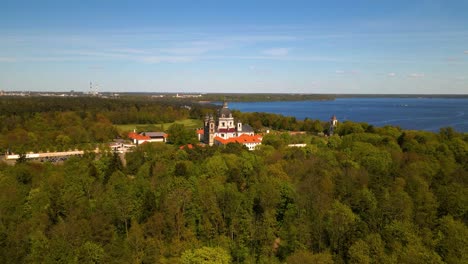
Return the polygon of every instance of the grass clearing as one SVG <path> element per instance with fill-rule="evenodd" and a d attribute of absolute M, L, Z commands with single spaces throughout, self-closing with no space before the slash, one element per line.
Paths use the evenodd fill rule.
<path fill-rule="evenodd" d="M 190 129 L 194 129 L 199 128 L 203 126 L 203 122 L 201 120 L 193 119 L 185 119 L 183 120 L 179 120 L 171 123 L 155 124 L 130 124 L 114 125 L 119 131 L 124 132 L 129 132 L 134 130 L 135 129 L 138 131 L 164 131 L 168 129 L 171 125 L 175 123 L 179 124 L 183 124 L 186 128 Z"/>

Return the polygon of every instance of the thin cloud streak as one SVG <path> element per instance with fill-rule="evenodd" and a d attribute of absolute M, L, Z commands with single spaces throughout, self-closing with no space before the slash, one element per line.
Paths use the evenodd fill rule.
<path fill-rule="evenodd" d="M 272 48 L 270 49 L 264 50 L 260 53 L 267 55 L 272 56 L 287 56 L 289 54 L 290 48 Z"/>
<path fill-rule="evenodd" d="M 381 33 L 314 34 L 314 32 L 299 34 L 293 30 L 290 34 L 274 34 L 274 27 L 268 31 L 263 31 L 259 34 L 248 33 L 219 36 L 212 32 L 204 33 L 189 32 L 184 34 L 176 30 L 174 32 L 168 31 L 129 32 L 109 34 L 104 33 L 100 34 L 95 33 L 85 34 L 62 34 L 44 36 L 38 35 L 13 36 L 7 35 L 8 39 L 20 41 L 30 46 L 34 46 L 37 42 L 41 44 L 53 43 L 59 45 L 69 42 L 69 46 L 78 50 L 83 48 L 91 51 L 66 51 L 65 53 L 91 57 L 98 59 L 125 59 L 141 61 L 149 61 L 144 58 L 167 58 L 174 56 L 174 60 L 170 59 L 161 61 L 188 61 L 188 59 L 178 59 L 182 57 L 191 57 L 190 61 L 194 60 L 196 55 L 198 60 L 222 58 L 229 59 L 303 61 L 348 61 L 378 63 L 420 63 L 420 60 L 385 60 L 379 61 L 361 60 L 357 61 L 349 58 L 329 58 L 325 57 L 289 56 L 291 48 L 273 48 L 260 51 L 264 56 L 235 56 L 223 55 L 224 51 L 232 53 L 230 49 L 237 49 L 270 42 L 294 42 L 317 38 L 349 38 L 366 35 L 380 37 L 407 36 L 408 33 Z M 145 43 L 155 43 L 153 48 L 150 44 L 143 48 L 134 48 L 135 44 L 141 45 L 141 40 Z M 420 32 L 421 36 L 432 36 L 442 34 L 441 32 L 429 33 Z M 56 49 L 50 49 L 48 56 L 53 57 L 57 53 Z M 46 54 L 50 45 L 45 45 L 45 48 L 41 51 L 41 55 Z M 11 58 L 1 58 L 0 62 L 13 62 Z M 446 32 L 445 35 L 453 35 L 454 32 Z M 205 55 L 216 52 L 221 54 L 211 54 L 212 56 Z M 468 55 L 468 49 L 463 52 Z M 0 44 L 0 47 L 9 46 Z M 458 62 L 464 65 L 465 62 Z M 20 60 L 30 60 L 24 58 Z M 32 60 L 42 60 L 36 58 Z M 160 61 L 159 59 L 153 61 Z"/>
<path fill-rule="evenodd" d="M 165 62 L 169 63 L 173 63 L 190 62 L 194 60 L 194 58 L 193 57 L 179 56 L 149 56 L 151 57 L 146 57 L 138 58 L 137 60 L 148 63 L 161 63 Z"/>
<path fill-rule="evenodd" d="M 208 60 L 262 60 L 304 62 L 348 62 L 381 64 L 392 63 L 420 63 L 420 60 L 408 60 L 401 58 L 376 60 L 348 57 L 318 56 L 300 56 L 300 54 L 291 57 L 291 48 L 282 47 L 260 50 L 261 55 L 227 55 L 231 54 L 242 54 L 244 48 L 255 49 L 260 45 L 271 43 L 282 45 L 297 44 L 301 45 L 303 41 L 319 38 L 353 38 L 357 36 L 374 36 L 378 38 L 400 36 L 405 37 L 409 33 L 376 33 L 316 34 L 312 32 L 292 30 L 288 33 L 275 31 L 275 27 L 268 27 L 267 30 L 254 33 L 218 35 L 211 32 L 199 32 L 194 29 L 188 33 L 181 30 L 160 30 L 139 32 L 134 30 L 121 33 L 107 30 L 101 34 L 97 32 L 86 34 L 73 34 L 39 35 L 35 34 L 29 35 L 6 35 L 8 41 L 18 41 L 28 46 L 35 46 L 36 42 L 44 47 L 39 53 L 28 56 L 11 57 L 7 53 L 5 57 L 0 57 L 0 62 L 7 63 L 22 61 L 58 61 L 113 61 L 118 60 L 151 63 L 179 63 Z M 451 36 L 458 32 L 420 32 L 419 35 L 424 36 L 444 35 Z M 72 50 L 57 52 L 56 46 L 64 47 L 68 46 Z M 11 44 L 0 43 L 0 47 L 10 48 Z M 410 74 L 409 77 L 420 78 L 425 75 Z M 440 64 L 444 61 L 429 61 L 424 63 Z M 463 61 L 457 61 L 458 64 L 467 64 Z M 468 54 L 468 50 L 463 50 L 464 54 Z"/>
<path fill-rule="evenodd" d="M 87 61 L 91 60 L 89 58 L 79 57 L 73 57 L 55 56 L 52 56 L 48 57 L 22 57 L 8 58 L 4 58 L 0 57 L 0 62 L 12 63 L 21 62 L 66 62 L 83 61 Z"/>
<path fill-rule="evenodd" d="M 374 32 L 362 33 L 350 32 L 324 33 L 323 30 L 309 30 L 299 26 L 295 27 L 290 27 L 286 31 L 280 26 L 270 26 L 261 31 L 241 30 L 242 34 L 225 34 L 209 28 L 202 30 L 191 28 L 181 28 L 137 30 L 133 29 L 127 30 L 114 30 L 92 31 L 85 33 L 68 34 L 63 32 L 38 34 L 39 33 L 29 34 L 2 34 L 1 38 L 3 42 L 17 43 L 39 43 L 43 42 L 70 43 L 78 43 L 82 44 L 91 43 L 97 44 L 102 43 L 111 44 L 116 42 L 122 42 L 148 40 L 163 42 L 188 42 L 203 39 L 210 42 L 251 43 L 262 42 L 287 42 L 304 40 L 345 38 L 349 39 L 362 38 L 384 38 L 401 39 L 428 38 L 426 37 L 436 38 L 445 37 L 468 38 L 468 31 L 445 31 L 437 30 L 430 32 L 426 30 L 422 31 L 388 32 Z M 468 49 L 463 52 L 468 55 Z"/>
<path fill-rule="evenodd" d="M 422 78 L 426 76 L 422 73 L 412 73 L 408 75 L 408 77 L 413 78 Z"/>
<path fill-rule="evenodd" d="M 122 48 L 120 49 L 112 49 L 111 51 L 118 53 L 122 53 L 135 54 L 143 54 L 147 53 L 147 51 L 140 49 L 126 48 Z"/>
<path fill-rule="evenodd" d="M 157 52 L 164 53 L 180 55 L 199 55 L 215 51 L 220 51 L 225 50 L 231 48 L 234 44 L 221 41 L 217 42 L 201 41 L 193 41 L 189 42 L 172 45 L 167 47 L 156 49 Z"/>
<path fill-rule="evenodd" d="M 16 62 L 17 60 L 16 58 L 6 57 L 0 57 L 0 62 Z"/>
<path fill-rule="evenodd" d="M 339 75 L 348 74 L 352 75 L 356 75 L 360 73 L 360 71 L 358 70 L 351 70 L 347 71 L 341 70 L 336 70 L 335 73 Z"/>
<path fill-rule="evenodd" d="M 325 57 L 306 57 L 308 56 L 303 57 L 281 56 L 237 56 L 221 55 L 219 56 L 205 56 L 201 59 L 211 60 L 224 59 L 249 60 L 268 60 L 289 61 L 302 61 L 306 62 L 311 61 L 329 61 L 331 62 L 342 61 L 341 59 Z"/>

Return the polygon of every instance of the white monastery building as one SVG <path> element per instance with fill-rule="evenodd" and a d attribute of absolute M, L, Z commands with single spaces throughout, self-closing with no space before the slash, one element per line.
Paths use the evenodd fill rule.
<path fill-rule="evenodd" d="M 229 143 L 239 143 L 244 145 L 251 150 L 255 149 L 255 147 L 261 143 L 262 138 L 254 134 L 254 131 L 251 126 L 235 121 L 230 110 L 229 110 L 227 102 L 224 102 L 223 107 L 219 111 L 217 120 L 211 115 L 205 117 L 204 124 L 204 129 L 198 131 L 199 139 L 210 146 L 215 145 L 223 145 Z"/>

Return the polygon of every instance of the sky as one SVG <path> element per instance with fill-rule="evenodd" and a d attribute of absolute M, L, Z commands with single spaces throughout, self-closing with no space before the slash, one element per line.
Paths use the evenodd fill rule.
<path fill-rule="evenodd" d="M 199 0 L 183 1 L 55 0 L 28 1 L 20 0 L 2 0 L 0 6 L 0 91 L 90 91 L 90 81 L 99 91 L 121 92 L 248 93 L 362 93 L 385 94 L 468 94 L 468 0 L 418 1 L 374 1 L 301 1 L 223 0 L 209 1 Z"/>

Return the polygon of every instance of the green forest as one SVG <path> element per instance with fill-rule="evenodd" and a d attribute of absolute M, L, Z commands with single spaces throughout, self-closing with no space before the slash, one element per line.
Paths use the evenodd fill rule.
<path fill-rule="evenodd" d="M 152 125 L 172 122 L 192 117 L 199 118 L 204 112 L 199 106 L 195 105 L 189 110 L 183 106 L 189 102 L 166 102 L 140 97 L 131 97 L 119 99 L 106 99 L 93 97 L 0 97 L 0 153 L 4 153 L 8 150 L 15 153 L 55 151 L 74 149 L 92 150 L 99 144 L 109 142 L 116 138 L 122 138 L 126 136 L 125 131 L 120 131 L 113 125 L 124 124 L 145 124 Z"/>
<path fill-rule="evenodd" d="M 139 124 L 135 127 L 145 127 L 151 130 L 160 130 L 163 124 L 190 118 L 198 120 L 203 120 L 206 114 L 214 114 L 215 106 L 183 100 L 170 100 L 140 96 L 142 97 L 127 97 L 119 99 L 109 99 L 93 97 L 0 97 L 0 153 L 10 152 L 15 153 L 64 151 L 70 149 L 93 150 L 100 144 L 107 143 L 116 138 L 126 138 L 127 131 L 120 131 L 117 125 Z M 322 121 L 308 119 L 304 120 L 297 120 L 293 117 L 262 113 L 242 113 L 234 110 L 234 115 L 245 123 L 251 124 L 258 132 L 265 127 L 277 130 L 299 130 L 315 133 L 323 131 L 326 126 Z"/>
<path fill-rule="evenodd" d="M 0 162 L 0 263 L 291 263 L 468 263 L 468 135 L 444 127 L 438 133 L 404 130 L 393 126 L 374 127 L 364 123 L 345 122 L 339 125 L 333 136 L 326 137 L 326 124 L 317 120 L 302 120 L 270 114 L 233 112 L 236 116 L 260 131 L 266 128 L 276 131 L 264 136 L 262 145 L 253 152 L 238 144 L 229 144 L 224 147 L 184 147 L 184 140 L 174 140 L 172 144 L 153 143 L 142 145 L 125 155 L 125 162 L 115 153 L 88 153 L 81 157 L 73 157 L 61 164 L 21 161 L 12 166 Z M 14 100 L 0 100 L 1 148 L 22 151 L 49 149 L 60 145 L 72 147 L 106 142 L 122 135 L 113 125 L 137 123 L 155 124 L 188 118 L 201 118 L 215 108 L 192 105 L 190 110 L 182 105 L 140 99 L 56 98 L 29 98 Z M 288 130 L 306 130 L 306 135 L 295 136 L 288 134 Z M 288 147 L 288 143 L 308 143 L 304 148 Z"/>

